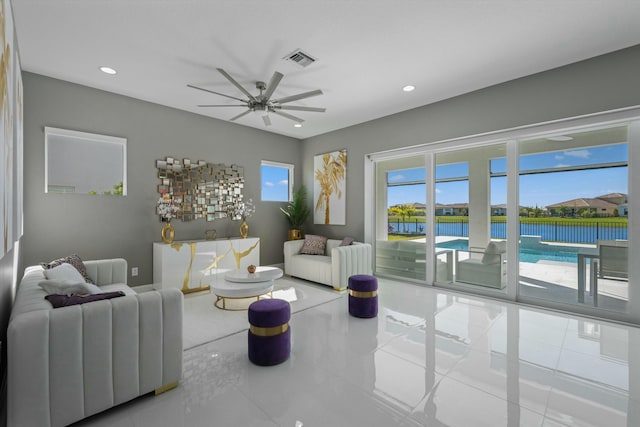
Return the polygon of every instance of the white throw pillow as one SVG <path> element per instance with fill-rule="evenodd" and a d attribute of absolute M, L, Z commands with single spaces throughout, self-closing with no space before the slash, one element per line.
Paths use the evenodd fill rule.
<path fill-rule="evenodd" d="M 495 264 L 500 263 L 501 258 L 501 254 L 506 252 L 506 241 L 491 241 L 487 246 L 484 252 L 482 260 L 482 264 Z"/>
<path fill-rule="evenodd" d="M 101 289 L 95 285 L 85 283 L 84 281 L 80 282 L 75 282 L 67 280 L 60 281 L 54 280 L 46 280 L 40 282 L 38 285 L 47 292 L 48 295 L 56 294 L 59 295 L 89 295 L 102 293 Z"/>
<path fill-rule="evenodd" d="M 81 274 L 75 267 L 67 263 L 63 263 L 51 269 L 45 269 L 43 272 L 46 278 L 50 280 L 55 280 L 60 282 L 64 281 L 68 281 L 72 283 L 84 283 L 85 281 L 84 277 Z"/>

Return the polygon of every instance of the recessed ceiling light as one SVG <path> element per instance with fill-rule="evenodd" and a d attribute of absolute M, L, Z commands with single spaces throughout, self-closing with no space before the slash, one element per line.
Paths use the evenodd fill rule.
<path fill-rule="evenodd" d="M 552 141 L 562 142 L 563 141 L 569 141 L 573 140 L 573 137 L 569 136 L 561 135 L 557 135 L 559 136 L 554 136 L 546 138 L 547 140 Z"/>
<path fill-rule="evenodd" d="M 101 66 L 100 68 L 99 66 L 100 71 L 101 71 L 107 74 L 113 75 L 117 74 L 117 71 L 114 69 L 110 67 L 105 66 Z"/>
<path fill-rule="evenodd" d="M 297 128 L 301 128 L 302 126 L 302 124 L 300 123 L 295 123 L 293 126 Z"/>
<path fill-rule="evenodd" d="M 410 92 L 416 89 L 414 85 L 408 85 L 406 86 L 405 86 L 401 89 L 405 92 Z"/>

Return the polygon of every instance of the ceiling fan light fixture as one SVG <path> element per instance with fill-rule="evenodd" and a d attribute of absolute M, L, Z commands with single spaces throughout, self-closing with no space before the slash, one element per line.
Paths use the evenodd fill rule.
<path fill-rule="evenodd" d="M 282 110 L 286 110 L 312 112 L 325 112 L 326 108 L 301 106 L 293 105 L 283 105 L 296 101 L 320 95 L 324 92 L 319 89 L 296 94 L 277 99 L 270 99 L 284 75 L 276 71 L 271 78 L 268 85 L 261 81 L 256 81 L 256 88 L 260 91 L 259 95 L 255 96 L 250 93 L 237 81 L 223 69 L 217 67 L 217 71 L 221 74 L 231 83 L 246 96 L 246 99 L 236 97 L 196 86 L 188 83 L 187 87 L 211 93 L 242 102 L 238 104 L 208 105 L 198 105 L 202 107 L 245 107 L 246 110 L 228 120 L 235 121 L 243 117 L 252 113 L 256 116 L 260 116 L 267 127 L 271 125 L 271 114 L 283 117 L 299 124 L 305 120 Z"/>
<path fill-rule="evenodd" d="M 296 123 L 292 125 L 294 126 L 293 127 L 297 128 L 301 128 L 303 127 L 302 123 Z"/>
<path fill-rule="evenodd" d="M 254 114 L 261 116 L 267 114 L 268 114 L 269 110 L 267 105 L 263 105 L 259 104 L 254 106 L 252 112 L 253 110 Z"/>

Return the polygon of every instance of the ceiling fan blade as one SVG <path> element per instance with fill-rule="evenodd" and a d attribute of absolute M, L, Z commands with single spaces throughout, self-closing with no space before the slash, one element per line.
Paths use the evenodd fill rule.
<path fill-rule="evenodd" d="M 271 121 L 269 116 L 265 114 L 262 118 L 264 122 L 265 126 L 271 126 Z"/>
<path fill-rule="evenodd" d="M 247 108 L 247 105 L 245 104 L 233 104 L 214 105 L 210 105 L 207 104 L 203 105 L 198 105 L 198 107 L 243 107 Z"/>
<path fill-rule="evenodd" d="M 327 108 L 314 107 L 294 106 L 281 106 L 280 109 L 285 110 L 308 111 L 311 112 L 325 112 Z"/>
<path fill-rule="evenodd" d="M 269 99 L 279 84 L 284 75 L 276 71 L 273 75 L 267 86 L 267 88 L 263 96 L 265 100 L 269 100 Z"/>
<path fill-rule="evenodd" d="M 251 100 L 255 101 L 256 100 L 254 96 L 252 95 L 242 86 L 232 77 L 225 71 L 221 68 L 217 68 L 217 70 L 235 86 L 244 94 Z"/>
<path fill-rule="evenodd" d="M 234 121 L 246 115 L 253 111 L 249 109 L 237 115 L 230 119 L 230 121 Z"/>
<path fill-rule="evenodd" d="M 229 98 L 243 102 L 247 102 L 247 101 L 236 97 L 224 94 L 207 89 L 202 88 L 189 84 L 187 84 L 188 87 L 200 90 L 211 93 Z"/>
<path fill-rule="evenodd" d="M 277 103 L 282 104 L 311 97 L 323 94 L 322 90 L 318 89 L 319 90 L 315 90 L 299 94 L 286 97 L 277 100 L 273 100 L 274 103 Z"/>
<path fill-rule="evenodd" d="M 276 110 L 273 110 L 272 113 L 276 114 L 289 119 L 297 122 L 300 123 L 304 122 L 304 120 L 302 119 L 284 112 Z"/>

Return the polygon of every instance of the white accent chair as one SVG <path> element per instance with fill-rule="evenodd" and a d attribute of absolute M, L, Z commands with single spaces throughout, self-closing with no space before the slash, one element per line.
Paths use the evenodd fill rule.
<path fill-rule="evenodd" d="M 484 250 L 456 251 L 456 282 L 459 282 L 501 289 L 506 286 L 506 241 L 491 241 Z M 460 255 L 465 252 L 469 254 L 467 259 L 461 259 Z"/>
<path fill-rule="evenodd" d="M 182 375 L 182 339 L 183 295 L 177 288 L 138 294 L 127 286 L 127 262 L 123 259 L 84 261 L 89 277 L 104 291 L 124 291 L 124 297 L 53 309 L 45 297 L 47 293 L 37 284 L 45 279 L 41 265 L 28 267 L 19 285 L 7 332 L 8 375 L 7 426 L 65 426 L 150 392 L 161 392 L 176 386 Z"/>
<path fill-rule="evenodd" d="M 311 281 L 331 286 L 336 290 L 343 290 L 347 288 L 349 276 L 360 274 L 372 274 L 372 252 L 371 245 L 367 243 L 355 242 L 347 246 L 340 246 L 342 240 L 332 239 L 327 239 L 324 255 L 308 255 L 299 253 L 305 240 L 293 240 L 284 242 L 284 260 L 285 274 Z"/>

